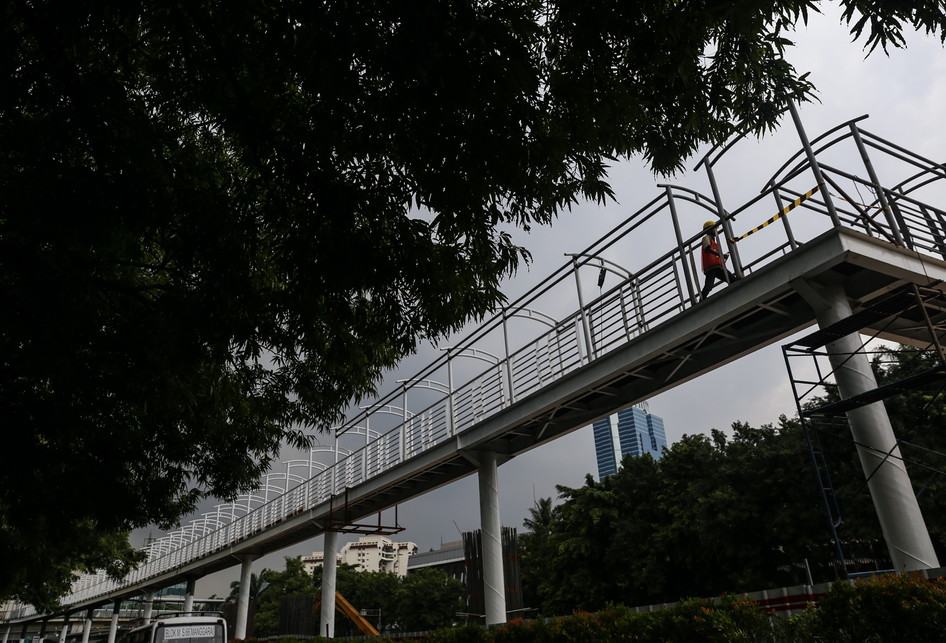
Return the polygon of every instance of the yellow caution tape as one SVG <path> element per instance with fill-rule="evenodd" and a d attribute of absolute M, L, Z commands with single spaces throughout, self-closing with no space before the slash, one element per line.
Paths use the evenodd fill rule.
<path fill-rule="evenodd" d="M 820 186 L 816 186 L 810 190 L 786 207 L 780 212 L 753 229 L 744 234 L 740 237 L 728 240 L 732 243 L 735 243 L 751 235 L 776 221 L 806 200 L 812 197 L 819 190 Z"/>

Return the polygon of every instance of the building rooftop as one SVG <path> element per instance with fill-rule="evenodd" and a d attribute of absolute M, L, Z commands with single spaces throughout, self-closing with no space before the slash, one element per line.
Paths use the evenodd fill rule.
<path fill-rule="evenodd" d="M 440 549 L 426 552 L 419 552 L 414 554 L 410 559 L 408 565 L 408 570 L 448 563 L 463 561 L 465 557 L 463 542 L 461 540 L 442 544 Z"/>

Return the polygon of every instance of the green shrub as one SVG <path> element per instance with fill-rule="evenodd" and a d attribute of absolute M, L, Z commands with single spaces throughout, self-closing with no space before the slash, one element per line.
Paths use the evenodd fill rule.
<path fill-rule="evenodd" d="M 808 643 L 812 641 L 825 640 L 822 634 L 819 617 L 816 608 L 808 608 L 801 612 L 785 617 L 773 618 L 773 635 L 772 640 L 776 643 Z"/>
<path fill-rule="evenodd" d="M 695 641 L 806 643 L 810 641 L 931 643 L 946 640 L 946 579 L 928 581 L 915 574 L 880 576 L 851 583 L 836 583 L 817 606 L 790 617 L 775 617 L 749 600 L 726 597 L 718 600 L 688 599 L 664 610 L 637 614 L 625 606 L 611 605 L 596 614 L 577 612 L 570 617 L 530 621 L 517 620 L 496 628 L 466 626 L 432 633 L 428 640 L 446 643 L 562 643 L 576 641 L 638 641 L 642 642 Z"/>
<path fill-rule="evenodd" d="M 476 643 L 487 642 L 492 640 L 487 629 L 481 626 L 469 624 L 457 627 L 440 629 L 432 632 L 427 636 L 427 640 L 439 643 Z"/>
<path fill-rule="evenodd" d="M 890 574 L 857 581 L 853 583 L 837 583 L 820 602 L 815 612 L 818 628 L 826 639 L 837 641 L 909 641 L 913 643 L 942 641 L 946 630 L 946 581 L 939 579 L 928 581 L 918 574 Z"/>
<path fill-rule="evenodd" d="M 771 640 L 772 632 L 769 616 L 754 603 L 746 599 L 724 598 L 717 601 L 693 598 L 683 600 L 671 608 L 649 614 L 643 624 L 645 628 L 641 638 L 648 641 L 705 641 L 750 642 Z"/>

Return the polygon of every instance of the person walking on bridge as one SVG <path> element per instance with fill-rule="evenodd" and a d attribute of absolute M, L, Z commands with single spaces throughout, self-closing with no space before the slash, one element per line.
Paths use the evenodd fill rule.
<path fill-rule="evenodd" d="M 705 299 L 714 286 L 716 281 L 731 283 L 740 279 L 725 268 L 724 263 L 729 255 L 721 253 L 716 237 L 716 223 L 712 221 L 706 221 L 703 226 L 705 233 L 701 245 L 701 262 L 705 280 L 701 293 L 701 299 Z"/>

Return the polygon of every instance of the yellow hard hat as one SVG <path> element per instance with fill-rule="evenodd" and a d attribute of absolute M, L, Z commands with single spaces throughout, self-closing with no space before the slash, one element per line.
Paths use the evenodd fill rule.
<path fill-rule="evenodd" d="M 704 229 L 715 226 L 717 222 L 712 221 L 708 221 L 703 224 L 703 229 Z"/>

